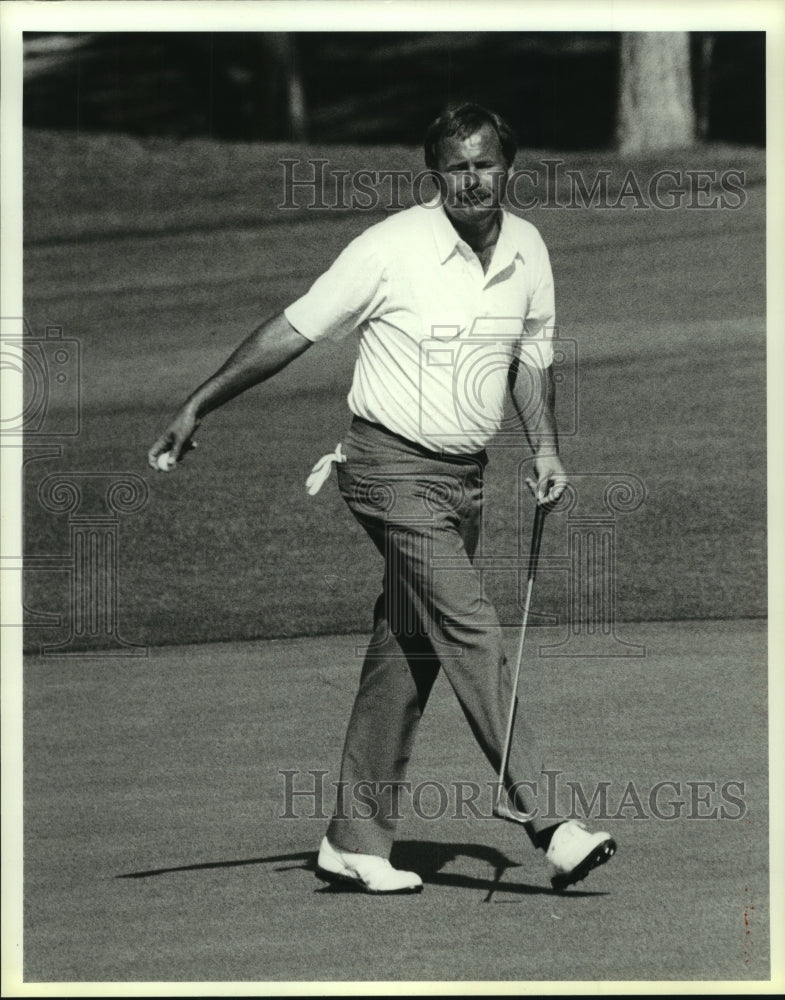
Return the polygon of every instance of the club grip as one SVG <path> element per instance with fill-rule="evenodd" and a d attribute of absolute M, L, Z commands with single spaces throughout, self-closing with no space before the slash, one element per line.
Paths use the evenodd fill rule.
<path fill-rule="evenodd" d="M 537 503 L 532 531 L 527 579 L 533 581 L 536 576 L 544 524 L 547 511 L 543 505 Z"/>

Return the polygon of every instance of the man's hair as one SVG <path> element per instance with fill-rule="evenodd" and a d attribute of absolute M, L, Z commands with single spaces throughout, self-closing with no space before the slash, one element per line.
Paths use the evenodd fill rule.
<path fill-rule="evenodd" d="M 465 139 L 476 132 L 484 125 L 488 125 L 495 131 L 508 167 L 512 166 L 517 148 L 517 142 L 511 129 L 500 115 L 475 103 L 465 103 L 446 108 L 432 123 L 426 131 L 424 142 L 425 164 L 430 169 L 437 169 L 439 144 L 443 139 L 452 138 Z"/>

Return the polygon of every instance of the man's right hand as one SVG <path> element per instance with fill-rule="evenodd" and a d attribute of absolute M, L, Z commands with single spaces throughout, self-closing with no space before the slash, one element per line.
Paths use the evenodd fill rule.
<path fill-rule="evenodd" d="M 196 448 L 196 443 L 193 439 L 193 435 L 198 428 L 200 423 L 191 407 L 185 406 L 177 415 L 167 429 L 156 441 L 148 452 L 148 464 L 157 471 L 170 472 L 189 450 Z M 167 453 L 171 456 L 169 464 L 158 464 L 158 458 Z"/>

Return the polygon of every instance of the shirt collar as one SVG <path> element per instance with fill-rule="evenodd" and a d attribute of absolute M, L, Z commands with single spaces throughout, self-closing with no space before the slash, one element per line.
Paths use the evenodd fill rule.
<path fill-rule="evenodd" d="M 423 205 L 429 213 L 432 231 L 440 263 L 444 264 L 456 252 L 465 253 L 464 247 L 470 249 L 454 229 L 438 197 Z M 494 255 L 494 271 L 499 270 L 511 263 L 517 255 L 523 258 L 514 243 L 512 229 L 508 220 L 508 213 L 502 210 L 502 223 Z"/>

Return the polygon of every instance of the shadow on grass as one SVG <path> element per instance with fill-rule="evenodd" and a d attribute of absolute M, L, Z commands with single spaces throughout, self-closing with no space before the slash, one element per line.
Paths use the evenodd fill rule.
<path fill-rule="evenodd" d="M 462 888 L 486 891 L 484 902 L 490 902 L 494 894 L 501 893 L 516 895 L 568 895 L 572 897 L 601 896 L 607 893 L 575 890 L 557 892 L 548 886 L 500 881 L 505 872 L 520 865 L 495 848 L 482 845 L 405 840 L 395 843 L 390 860 L 398 868 L 416 870 L 425 884 L 450 888 Z M 281 865 L 274 871 L 281 872 L 300 870 L 316 873 L 316 851 L 304 851 L 263 857 L 207 862 L 134 872 L 117 875 L 116 879 L 140 879 L 175 873 L 265 864 Z M 494 869 L 494 878 L 479 878 L 455 872 L 443 872 L 442 868 L 462 857 L 483 861 Z M 321 895 L 355 893 L 364 891 L 350 883 L 343 884 L 329 883 L 314 890 Z"/>

